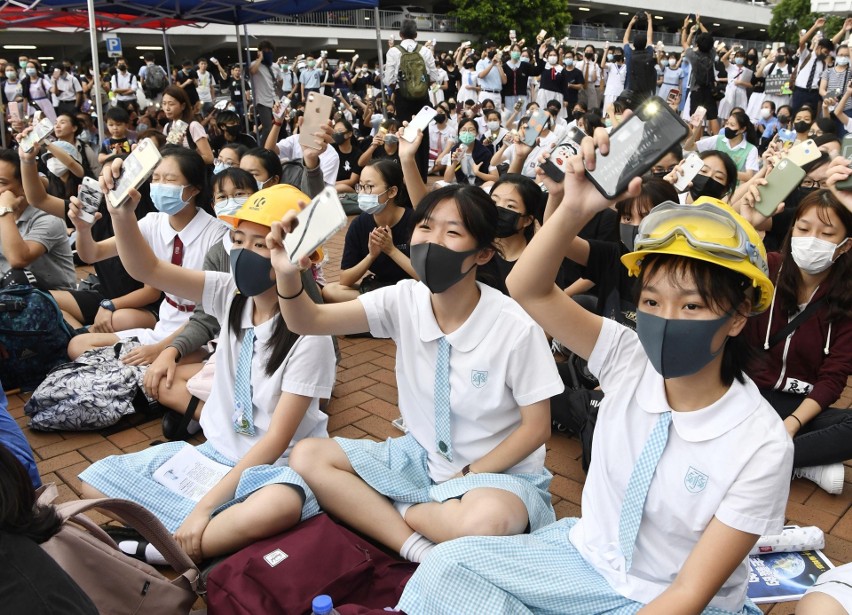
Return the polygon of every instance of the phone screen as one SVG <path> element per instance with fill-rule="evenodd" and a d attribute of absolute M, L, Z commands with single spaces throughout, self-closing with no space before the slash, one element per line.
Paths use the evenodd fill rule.
<path fill-rule="evenodd" d="M 149 137 L 141 141 L 133 152 L 123 162 L 121 174 L 115 181 L 113 189 L 108 193 L 107 200 L 112 207 L 117 208 L 124 204 L 129 197 L 129 190 L 138 188 L 153 173 L 154 169 L 162 158 L 155 144 Z"/>
<path fill-rule="evenodd" d="M 95 213 L 97 213 L 104 198 L 103 192 L 101 190 L 98 181 L 90 177 L 84 177 L 80 189 L 78 197 L 81 207 L 79 217 L 83 220 L 89 223 L 93 223 Z"/>
<path fill-rule="evenodd" d="M 534 147 L 536 144 L 536 140 L 543 129 L 549 115 L 546 111 L 539 109 L 532 114 L 528 122 L 524 128 L 524 133 L 523 142 L 530 147 Z"/>
<path fill-rule="evenodd" d="M 609 154 L 605 156 L 596 150 L 595 171 L 586 170 L 586 175 L 603 195 L 610 199 L 614 198 L 625 190 L 630 180 L 647 172 L 669 149 L 687 136 L 690 128 L 658 97 L 652 97 L 644 102 L 633 115 L 617 126 L 610 135 Z"/>

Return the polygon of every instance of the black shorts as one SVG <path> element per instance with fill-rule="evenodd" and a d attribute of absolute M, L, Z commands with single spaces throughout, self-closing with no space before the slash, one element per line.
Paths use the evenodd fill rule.
<path fill-rule="evenodd" d="M 713 97 L 711 91 L 690 91 L 690 115 L 694 114 L 698 106 L 703 106 L 707 112 L 705 116 L 705 120 L 718 120 L 718 106 L 717 102 Z"/>
<path fill-rule="evenodd" d="M 101 301 L 107 298 L 98 291 L 94 290 L 72 290 L 68 291 L 76 302 L 80 310 L 83 317 L 83 324 L 88 325 L 93 323 L 99 309 Z M 150 311 L 154 316 L 158 320 L 160 301 L 158 301 L 138 309 Z"/>

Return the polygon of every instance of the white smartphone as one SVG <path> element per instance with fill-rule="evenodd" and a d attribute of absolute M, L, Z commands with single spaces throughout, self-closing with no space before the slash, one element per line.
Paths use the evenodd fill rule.
<path fill-rule="evenodd" d="M 21 140 L 20 145 L 21 150 L 27 153 L 31 152 L 37 144 L 38 144 L 48 136 L 54 130 L 54 123 L 48 118 L 43 118 L 35 125 L 30 133 L 29 133 Z"/>
<path fill-rule="evenodd" d="M 680 193 L 685 192 L 688 186 L 704 166 L 703 160 L 697 153 L 693 152 L 685 161 L 682 167 L 683 175 L 679 177 L 674 185 L 675 189 Z"/>
<path fill-rule="evenodd" d="M 545 35 L 546 37 L 547 31 L 543 29 L 538 33 L 537 39 L 544 39 Z"/>
<path fill-rule="evenodd" d="M 346 215 L 335 190 L 327 186 L 307 207 L 298 214 L 296 228 L 284 237 L 284 245 L 291 263 L 296 266 L 302 258 L 312 254 L 337 232 L 345 226 L 347 221 Z"/>
<path fill-rule="evenodd" d="M 315 140 L 314 134 L 320 130 L 323 124 L 327 123 L 331 117 L 331 113 L 335 106 L 334 99 L 328 96 L 314 92 L 308 95 L 304 111 L 303 122 L 299 134 L 299 144 L 303 147 L 318 149 Z"/>
<path fill-rule="evenodd" d="M 280 104 L 278 108 L 278 112 L 273 111 L 273 115 L 275 119 L 279 119 L 285 114 L 287 109 L 290 107 L 291 103 L 290 99 L 286 96 L 282 96 L 280 100 Z"/>
<path fill-rule="evenodd" d="M 128 199 L 130 190 L 139 188 L 151 175 L 162 158 L 155 144 L 149 137 L 139 142 L 135 150 L 124 160 L 119 178 L 115 180 L 113 189 L 108 192 L 106 196 L 107 203 L 114 208 L 121 207 Z"/>
<path fill-rule="evenodd" d="M 94 222 L 96 212 L 97 213 L 104 198 L 104 195 L 97 180 L 91 177 L 85 176 L 79 189 L 78 197 L 81 207 L 79 214 L 80 219 L 90 224 Z"/>
<path fill-rule="evenodd" d="M 429 106 L 424 106 L 404 129 L 403 133 L 403 137 L 407 142 L 412 142 L 416 139 L 418 129 L 425 132 L 428 125 L 437 114 L 437 110 Z"/>
<path fill-rule="evenodd" d="M 172 122 L 166 139 L 167 143 L 175 145 L 182 145 L 188 126 L 186 122 L 182 120 L 176 120 Z"/>

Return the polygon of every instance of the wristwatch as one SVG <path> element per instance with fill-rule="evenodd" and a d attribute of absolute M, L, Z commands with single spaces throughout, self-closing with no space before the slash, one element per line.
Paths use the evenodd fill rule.
<path fill-rule="evenodd" d="M 0 209 L 0 217 L 2 217 L 6 215 L 7 214 L 14 213 L 15 209 L 11 207 L 3 207 L 1 208 Z"/>
<path fill-rule="evenodd" d="M 112 312 L 116 311 L 116 307 L 112 301 L 108 299 L 105 299 L 100 302 L 100 307 L 110 311 Z"/>

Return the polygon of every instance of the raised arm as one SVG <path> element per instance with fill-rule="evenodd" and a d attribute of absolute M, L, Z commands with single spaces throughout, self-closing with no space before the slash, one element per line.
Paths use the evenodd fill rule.
<path fill-rule="evenodd" d="M 27 203 L 45 212 L 64 220 L 65 216 L 65 204 L 62 199 L 48 194 L 42 181 L 38 174 L 36 162 L 36 150 L 32 149 L 28 154 L 19 148 L 18 151 L 21 162 L 21 169 L 22 183 Z M 21 135 L 25 135 L 33 129 L 27 128 Z"/>
<path fill-rule="evenodd" d="M 410 143 L 402 137 L 405 129 L 401 129 L 398 133 L 399 141 L 399 156 L 404 178 L 404 182 L 410 198 L 413 207 L 415 208 L 426 195 L 429 189 L 423 181 L 415 160 L 415 155 L 425 135 L 422 131 L 418 129 L 418 133 L 414 141 Z"/>
<path fill-rule="evenodd" d="M 816 20 L 814 24 L 806 33 L 802 34 L 799 38 L 798 45 L 798 50 L 800 54 L 803 51 L 807 43 L 814 35 L 820 28 L 824 27 L 826 21 L 824 17 L 821 17 Z"/>

